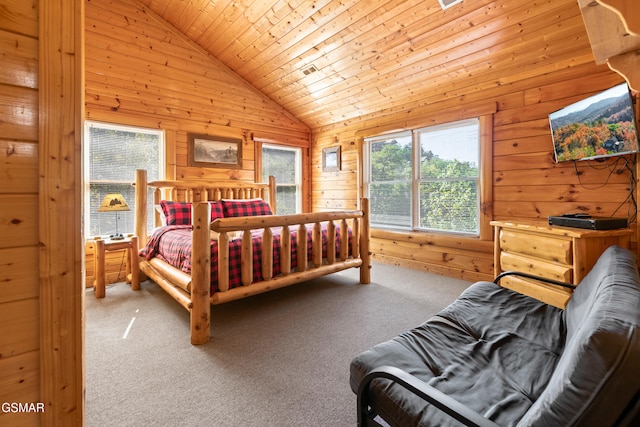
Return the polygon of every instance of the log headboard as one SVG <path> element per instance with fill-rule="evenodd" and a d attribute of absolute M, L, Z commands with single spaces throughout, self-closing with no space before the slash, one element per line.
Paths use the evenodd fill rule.
<path fill-rule="evenodd" d="M 270 175 L 268 183 L 253 183 L 242 181 L 212 182 L 189 180 L 180 181 L 176 180 L 160 180 L 148 182 L 146 170 L 137 170 L 135 183 L 136 191 L 136 200 L 145 202 L 135 204 L 135 232 L 142 246 L 148 241 L 146 221 L 148 213 L 147 199 L 146 195 L 149 187 L 153 187 L 153 204 L 158 206 L 161 200 L 169 200 L 183 202 L 216 201 L 224 199 L 245 199 L 260 198 L 268 202 L 272 211 L 276 213 L 276 186 L 274 177 Z M 154 210 L 154 227 L 161 226 L 161 218 L 159 210 Z"/>

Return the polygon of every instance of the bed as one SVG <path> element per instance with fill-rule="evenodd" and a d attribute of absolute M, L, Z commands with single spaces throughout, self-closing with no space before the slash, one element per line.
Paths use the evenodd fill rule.
<path fill-rule="evenodd" d="M 275 210 L 275 180 L 271 176 L 268 183 L 181 181 L 164 180 L 148 182 L 146 170 L 137 170 L 135 182 L 135 230 L 141 244 L 140 257 L 140 271 L 158 285 L 190 312 L 190 329 L 191 343 L 195 345 L 206 343 L 210 337 L 210 306 L 243 298 L 351 268 L 359 268 L 359 280 L 362 285 L 370 282 L 370 253 L 369 204 L 366 198 L 360 199 L 360 210 L 320 212 L 288 215 L 272 215 Z M 150 188 L 153 193 L 154 230 L 150 237 L 147 232 L 148 198 Z"/>

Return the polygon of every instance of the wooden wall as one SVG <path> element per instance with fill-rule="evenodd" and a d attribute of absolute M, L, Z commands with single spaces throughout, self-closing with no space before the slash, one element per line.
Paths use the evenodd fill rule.
<path fill-rule="evenodd" d="M 0 161 L 0 175 L 3 184 L 0 189 L 0 329 L 0 402 L 40 402 L 40 379 L 38 243 L 38 17 L 38 2 L 15 1 L 8 4 L 11 16 L 0 15 L 0 56 L 4 59 L 0 70 Z M 30 421 L 37 421 L 38 415 L 10 414 L 0 412 L 0 425 L 28 425 Z"/>
<path fill-rule="evenodd" d="M 79 181 L 80 164 L 78 157 L 80 150 L 81 72 L 82 0 L 61 0 L 54 2 L 0 0 L 0 55 L 3 61 L 0 71 L 0 175 L 3 184 L 0 188 L 0 366 L 0 402 L 40 405 L 38 412 L 0 411 L 0 425 L 81 425 L 83 419 L 82 302 L 81 251 Z"/>
<path fill-rule="evenodd" d="M 362 138 L 393 129 L 407 129 L 433 124 L 433 116 L 445 121 L 448 111 L 452 120 L 473 115 L 469 107 L 478 102 L 496 102 L 497 110 L 493 118 L 492 196 L 493 204 L 488 207 L 494 219 L 533 219 L 546 220 L 547 216 L 571 212 L 583 212 L 599 216 L 627 216 L 635 211 L 627 199 L 630 189 L 630 174 L 621 161 L 609 160 L 605 163 L 587 162 L 577 164 L 577 172 L 573 163 L 555 164 L 547 114 L 579 99 L 622 82 L 622 78 L 604 66 L 598 66 L 591 60 L 574 66 L 552 66 L 544 68 L 535 75 L 530 69 L 528 78 L 509 84 L 497 84 L 493 87 L 454 97 L 443 96 L 433 101 L 419 100 L 406 110 L 385 116 L 365 118 L 313 129 L 312 170 L 313 210 L 354 208 L 361 193 L 361 154 Z M 493 248 L 492 241 L 432 233 L 399 233 L 373 229 L 372 234 L 373 259 L 469 280 L 486 280 L 493 277 Z M 343 156 L 342 171 L 323 173 L 321 167 L 322 148 L 341 145 Z M 575 44 L 575 49 L 564 58 L 558 58 L 559 63 L 571 64 L 571 56 L 578 58 L 590 55 L 588 42 Z"/>
<path fill-rule="evenodd" d="M 169 177 L 196 179 L 225 179 L 254 180 L 256 165 L 254 138 L 270 140 L 305 148 L 305 155 L 309 146 L 310 134 L 308 127 L 245 82 L 217 60 L 180 34 L 162 19 L 135 1 L 88 0 L 86 6 L 86 119 L 122 124 L 162 129 L 166 131 Z M 242 169 L 221 169 L 188 167 L 187 162 L 187 132 L 239 138 L 244 139 Z"/>
<path fill-rule="evenodd" d="M 163 20 L 136 2 L 97 0 L 89 0 L 86 4 L 86 118 L 92 120 L 160 129 L 165 130 L 167 149 L 167 178 L 185 179 L 260 180 L 261 167 L 255 153 L 260 150 L 260 141 L 269 141 L 303 148 L 303 165 L 307 176 L 310 133 L 309 128 L 245 82 L 217 60 L 180 34 Z M 188 166 L 187 136 L 188 132 L 239 138 L 243 139 L 242 156 L 243 160 L 241 169 L 200 168 Z M 107 283 L 114 283 L 123 277 L 118 274 L 121 252 L 107 252 Z M 93 248 L 90 241 L 86 248 L 87 287 L 93 283 Z M 309 209 L 309 181 L 305 180 L 304 208 Z"/>

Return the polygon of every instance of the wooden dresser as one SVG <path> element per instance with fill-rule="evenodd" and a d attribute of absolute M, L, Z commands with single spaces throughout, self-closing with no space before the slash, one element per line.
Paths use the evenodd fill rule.
<path fill-rule="evenodd" d="M 632 230 L 628 229 L 606 230 L 592 230 L 548 225 L 547 221 L 492 221 L 491 225 L 495 227 L 494 248 L 494 272 L 496 276 L 504 271 L 520 271 L 577 285 L 591 269 L 603 251 L 609 246 L 616 245 L 627 248 Z M 531 280 L 512 277 L 508 277 L 501 280 L 501 285 L 538 299 L 554 306 L 564 308 L 571 294 L 571 290 L 542 284 Z"/>

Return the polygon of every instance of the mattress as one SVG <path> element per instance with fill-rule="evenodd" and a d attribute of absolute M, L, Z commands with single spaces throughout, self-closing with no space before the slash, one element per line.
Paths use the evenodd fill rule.
<path fill-rule="evenodd" d="M 190 225 L 174 225 L 160 227 L 153 232 L 147 244 L 140 251 L 140 255 L 148 260 L 155 257 L 169 264 L 186 273 L 190 274 L 192 265 L 191 246 L 192 233 Z M 242 285 L 241 278 L 241 254 L 242 238 L 234 238 L 229 241 L 229 289 Z M 263 280 L 261 264 L 262 246 L 262 230 L 252 230 L 253 276 L 253 282 L 259 282 Z M 218 248 L 217 239 L 211 239 L 211 294 L 219 292 L 218 283 Z M 273 277 L 281 273 L 280 252 L 282 228 L 272 228 L 273 238 Z M 293 270 L 297 265 L 297 239 L 298 227 L 290 227 L 291 267 Z M 307 260 L 311 262 L 312 252 L 312 225 L 307 225 Z M 327 254 L 327 231 L 326 224 L 323 224 L 321 231 L 322 245 L 322 258 L 325 259 Z M 336 254 L 340 253 L 341 238 L 340 227 L 335 226 L 335 246 Z M 352 233 L 349 229 L 349 255 L 351 255 L 351 247 Z"/>

